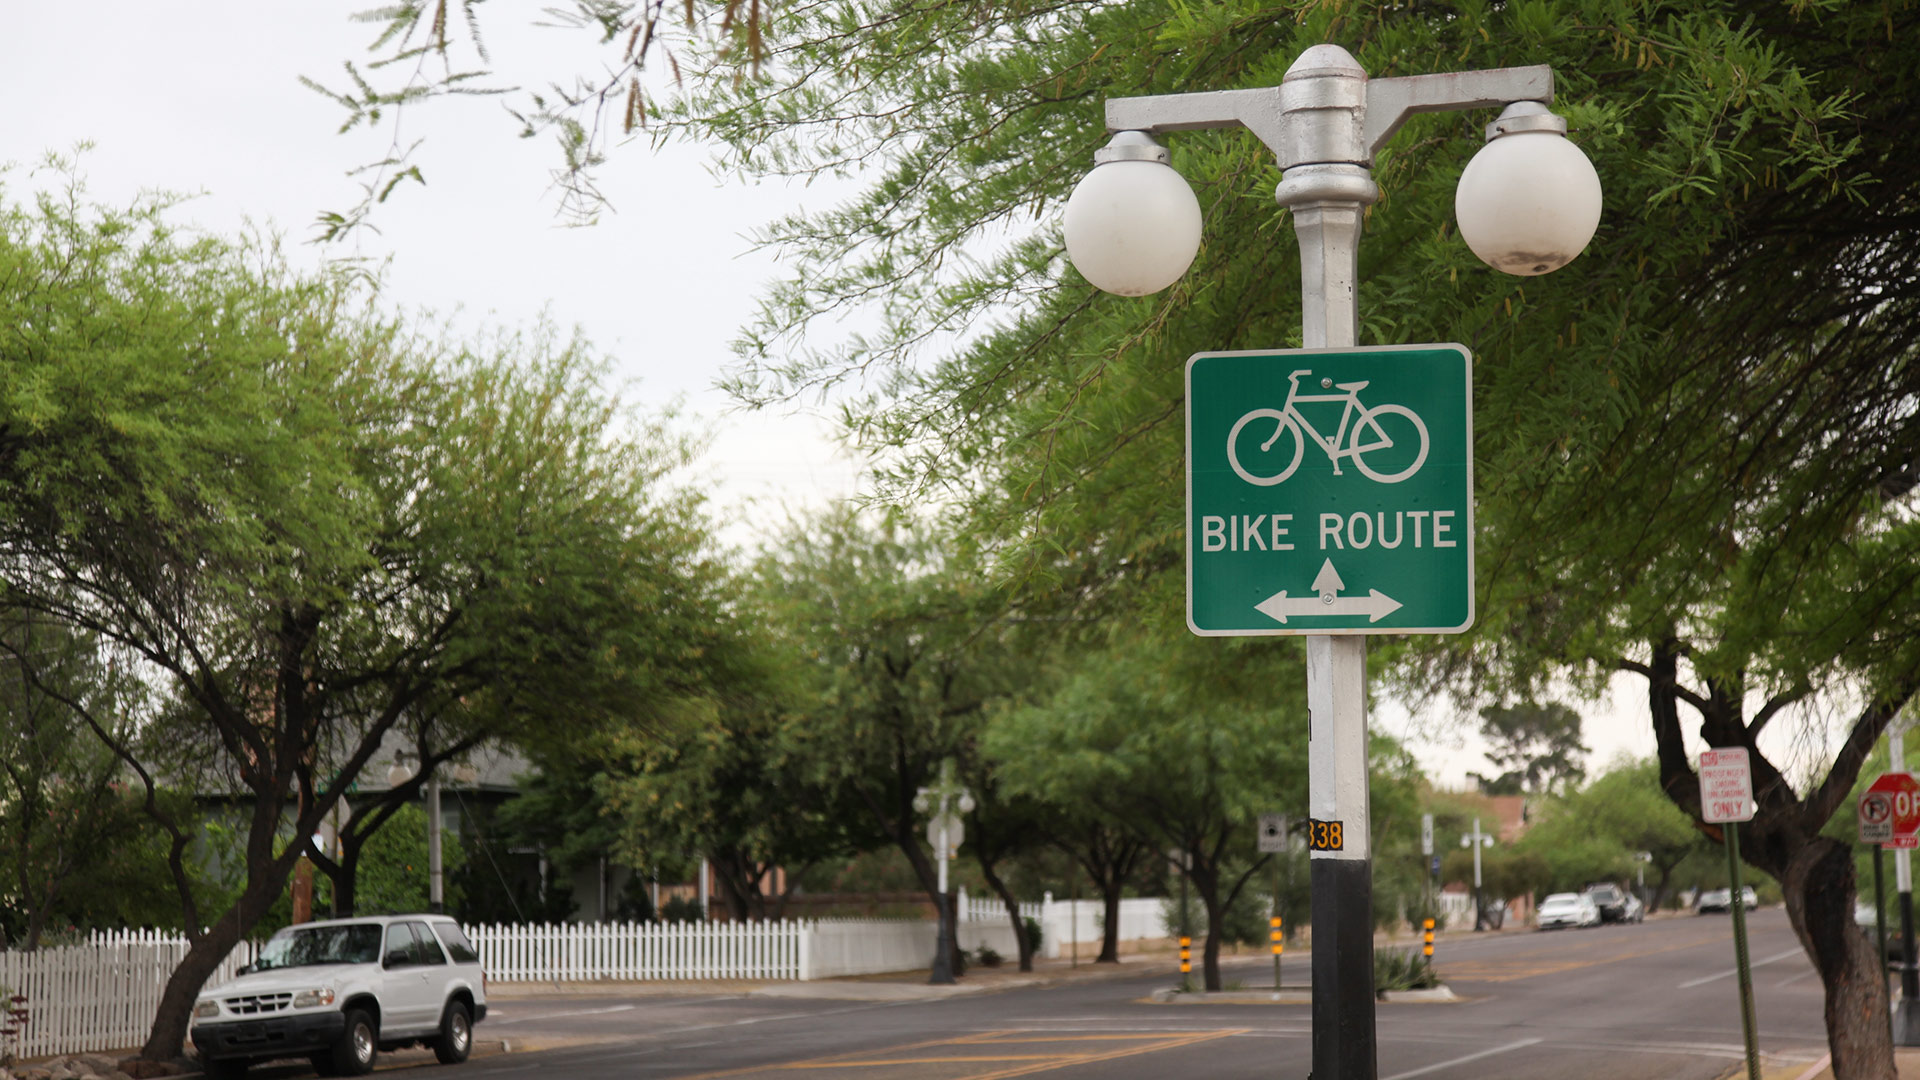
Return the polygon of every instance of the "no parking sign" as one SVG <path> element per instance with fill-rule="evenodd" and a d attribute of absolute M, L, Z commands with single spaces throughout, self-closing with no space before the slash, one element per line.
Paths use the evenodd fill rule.
<path fill-rule="evenodd" d="M 1907 772 L 1888 772 L 1877 778 L 1862 797 L 1859 810 L 1862 842 L 1876 842 L 1899 848 L 1912 848 L 1920 846 L 1920 782 Z M 1870 814 L 1877 823 L 1872 830 L 1877 835 L 1884 835 L 1886 839 L 1868 840 Z"/>

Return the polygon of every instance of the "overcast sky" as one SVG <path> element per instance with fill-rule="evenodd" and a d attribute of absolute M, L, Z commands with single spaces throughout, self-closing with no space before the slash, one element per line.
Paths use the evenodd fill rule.
<path fill-rule="evenodd" d="M 837 452 L 827 424 L 781 413 L 735 414 L 713 381 L 731 358 L 727 344 L 752 312 L 759 285 L 775 273 L 770 258 L 750 253 L 746 234 L 756 225 L 822 192 L 721 184 L 707 171 L 708 153 L 698 147 L 619 147 L 599 179 L 616 211 L 592 228 L 564 228 L 548 175 L 560 156 L 551 138 L 523 139 L 497 99 L 442 103 L 414 112 L 397 134 L 402 141 L 427 138 L 416 156 L 428 186 L 402 185 L 355 246 L 309 247 L 317 213 L 352 206 L 360 191 L 349 170 L 382 157 L 396 135 L 392 126 L 338 136 L 345 112 L 298 81 L 302 74 L 344 88 L 343 61 L 365 60 L 373 26 L 348 18 L 371 0 L 173 0 L 106 0 L 92 3 L 12 5 L 0 36 L 0 86 L 11 106 L 0 130 L 0 159 L 17 166 L 8 183 L 17 193 L 42 155 L 92 141 L 79 166 L 98 200 L 122 205 L 144 188 L 196 194 L 178 216 L 211 230 L 232 234 L 249 221 L 284 231 L 295 258 L 309 262 L 350 254 L 390 260 L 388 299 L 407 308 L 459 315 L 464 326 L 526 325 L 545 311 L 563 328 L 577 325 L 616 360 L 627 399 L 656 410 L 676 401 L 715 435 L 702 482 L 737 523 L 725 533 L 736 544 L 752 541 L 755 521 L 777 521 L 783 504 L 814 505 L 851 490 L 857 468 Z M 586 34 L 528 26 L 532 7 L 492 10 L 488 43 L 505 82 L 566 78 L 599 59 Z"/>
<path fill-rule="evenodd" d="M 516 140 L 516 126 L 495 103 L 471 101 L 422 111 L 398 136 L 428 139 L 416 158 L 429 183 L 400 188 L 358 248 L 362 256 L 391 259 L 389 300 L 411 308 L 463 313 L 466 326 L 527 324 L 545 310 L 562 327 L 575 325 L 616 358 L 631 401 L 655 410 L 677 400 L 714 439 L 700 481 L 732 523 L 725 535 L 736 544 L 751 543 L 759 525 L 780 520 L 783 507 L 819 505 L 853 490 L 858 467 L 834 448 L 828 424 L 802 415 L 735 412 L 713 382 L 732 358 L 727 344 L 752 312 L 759 286 L 776 272 L 770 257 L 750 253 L 746 234 L 756 225 L 799 205 L 825 205 L 831 189 L 721 183 L 707 172 L 708 153 L 697 147 L 617 147 L 598 181 L 617 211 L 590 229 L 562 228 L 548 177 L 558 155 L 550 139 Z M 359 191 L 348 170 L 380 157 L 396 134 L 390 128 L 339 136 L 340 108 L 297 82 L 301 74 L 339 85 L 343 60 L 364 58 L 371 27 L 348 20 L 370 0 L 100 0 L 13 5 L 0 36 L 0 85 L 10 106 L 0 126 L 0 160 L 17 165 L 8 183 L 17 196 L 41 155 L 93 141 L 80 166 L 99 200 L 123 204 L 144 188 L 196 194 L 181 215 L 211 230 L 232 233 L 249 220 L 285 231 L 297 257 L 317 262 L 324 252 L 304 245 L 317 212 L 352 205 Z M 491 11 L 489 44 L 506 81 L 567 77 L 594 60 L 581 35 L 527 26 L 528 5 Z M 1375 713 L 1380 729 L 1412 738 L 1429 774 L 1458 786 L 1469 770 L 1487 770 L 1468 724 L 1442 712 L 1411 722 L 1405 709 L 1385 702 Z M 1596 768 L 1623 753 L 1652 754 L 1641 681 L 1626 676 L 1610 702 L 1583 706 Z M 1805 746 L 1826 741 L 1817 722 L 1792 736 Z M 1789 738 L 1795 725 L 1782 723 L 1775 738 Z"/>

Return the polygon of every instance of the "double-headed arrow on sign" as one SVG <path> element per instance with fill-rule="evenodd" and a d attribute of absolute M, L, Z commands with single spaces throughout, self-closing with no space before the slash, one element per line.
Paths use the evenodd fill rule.
<path fill-rule="evenodd" d="M 1310 586 L 1317 596 L 1302 596 L 1290 599 L 1286 591 L 1281 591 L 1256 605 L 1256 609 L 1283 624 L 1292 616 L 1335 616 L 1366 615 L 1370 622 L 1376 622 L 1404 605 L 1374 588 L 1366 597 L 1342 597 L 1338 595 L 1346 586 L 1328 558 Z"/>

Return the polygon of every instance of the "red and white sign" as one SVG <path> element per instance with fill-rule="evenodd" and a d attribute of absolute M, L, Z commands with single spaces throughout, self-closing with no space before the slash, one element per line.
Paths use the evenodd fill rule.
<path fill-rule="evenodd" d="M 1863 844 L 1886 844 L 1893 840 L 1893 798 L 1889 793 L 1868 791 L 1861 796 L 1857 807 L 1859 842 Z"/>
<path fill-rule="evenodd" d="M 1863 822 L 1868 798 L 1883 797 L 1890 805 L 1891 837 L 1883 842 L 1888 846 L 1899 848 L 1920 848 L 1920 783 L 1911 774 L 1903 772 L 1891 772 L 1880 775 L 1869 787 L 1862 799 Z"/>
<path fill-rule="evenodd" d="M 1699 773 L 1702 813 L 1702 820 L 1709 823 L 1741 822 L 1751 820 L 1755 813 L 1748 753 L 1745 748 L 1722 748 L 1702 751 L 1699 761 Z"/>

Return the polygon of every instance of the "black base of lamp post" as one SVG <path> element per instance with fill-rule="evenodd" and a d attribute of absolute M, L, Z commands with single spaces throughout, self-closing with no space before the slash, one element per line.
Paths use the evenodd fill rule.
<path fill-rule="evenodd" d="M 928 984 L 946 985 L 956 983 L 951 961 L 953 931 L 952 906 L 949 897 L 941 896 L 936 951 Z"/>
<path fill-rule="evenodd" d="M 1370 861 L 1362 859 L 1322 859 L 1311 861 L 1313 1069 L 1314 1080 L 1375 1080 L 1377 1073 L 1373 971 L 1373 926 Z"/>

